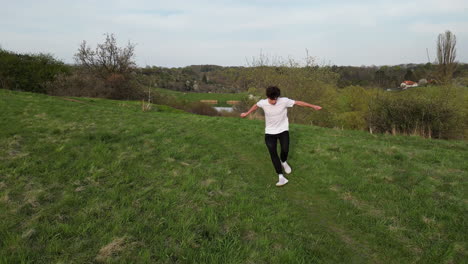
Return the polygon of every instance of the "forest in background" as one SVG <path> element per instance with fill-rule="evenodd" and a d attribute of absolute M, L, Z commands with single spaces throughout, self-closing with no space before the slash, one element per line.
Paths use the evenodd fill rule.
<path fill-rule="evenodd" d="M 252 70 L 251 67 L 226 67 L 215 65 L 191 65 L 191 66 L 175 68 L 169 68 L 154 66 L 146 66 L 137 70 L 140 80 L 146 85 L 179 91 L 233 93 L 248 91 L 251 83 L 246 76 L 249 76 L 248 72 Z M 435 73 L 437 69 L 437 64 L 433 63 L 427 63 L 425 64 L 404 64 L 389 66 L 314 66 L 337 74 L 336 84 L 338 88 L 343 88 L 349 86 L 359 86 L 367 88 L 380 88 L 384 89 L 393 88 L 398 88 L 403 81 L 410 81 L 417 82 L 422 79 L 431 80 L 436 79 Z M 453 75 L 453 82 L 462 86 L 468 86 L 468 64 L 463 63 L 459 63 Z M 277 68 L 277 72 L 281 73 L 281 67 L 275 66 L 271 66 Z"/>

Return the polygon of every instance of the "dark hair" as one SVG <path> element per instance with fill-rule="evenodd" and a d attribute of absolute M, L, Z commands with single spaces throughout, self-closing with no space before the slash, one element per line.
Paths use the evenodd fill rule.
<path fill-rule="evenodd" d="M 280 96 L 281 93 L 279 88 L 275 86 L 269 86 L 266 90 L 266 96 L 271 99 L 275 100 L 276 99 Z"/>

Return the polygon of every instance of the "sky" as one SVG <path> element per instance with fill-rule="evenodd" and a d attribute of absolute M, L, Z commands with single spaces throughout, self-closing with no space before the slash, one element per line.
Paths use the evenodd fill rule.
<path fill-rule="evenodd" d="M 185 67 L 189 65 L 212 64 L 226 66 L 247 66 L 262 55 L 272 58 L 291 58 L 301 63 L 307 55 L 314 57 L 318 65 L 335 65 L 372 66 L 435 62 L 436 55 L 436 41 L 439 34 L 449 30 L 457 36 L 457 61 L 468 63 L 468 0 L 415 0 L 370 1 L 262 0 L 221 0 L 217 1 L 147 0 L 82 0 L 78 1 L 58 0 L 0 0 L 0 48 L 20 53 L 48 53 L 67 63 L 74 63 L 73 57 L 83 39 L 93 48 L 104 41 L 106 33 L 113 34 L 122 48 L 129 42 L 135 44 L 135 60 L 139 66 Z"/>

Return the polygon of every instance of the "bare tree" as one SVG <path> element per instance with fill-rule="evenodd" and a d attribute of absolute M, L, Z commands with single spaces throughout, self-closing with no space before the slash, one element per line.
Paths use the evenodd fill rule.
<path fill-rule="evenodd" d="M 134 60 L 134 52 L 135 44 L 129 43 L 123 48 L 117 46 L 116 40 L 113 34 L 106 33 L 104 43 L 98 44 L 95 50 L 88 46 L 86 41 L 82 42 L 75 56 L 75 61 L 86 73 L 96 77 L 104 82 L 104 87 L 94 87 L 103 91 L 98 92 L 108 98 L 119 99 L 134 99 L 140 97 L 142 93 L 136 86 L 131 83 L 133 76 L 132 74 L 137 66 Z"/>
<path fill-rule="evenodd" d="M 439 34 L 437 42 L 437 49 L 438 71 L 438 77 L 441 83 L 448 83 L 451 81 L 454 72 L 456 68 L 456 61 L 455 63 L 456 55 L 456 36 L 451 32 L 447 30 L 444 34 Z"/>
<path fill-rule="evenodd" d="M 82 42 L 75 56 L 75 61 L 86 69 L 96 74 L 101 77 L 106 78 L 110 75 L 115 74 L 127 75 L 133 71 L 136 65 L 134 61 L 134 51 L 135 45 L 129 42 L 126 47 L 122 48 L 118 47 L 114 35 L 109 33 L 105 34 L 106 38 L 104 43 L 98 44 L 95 50 L 93 50 L 87 45 L 86 40 Z"/>

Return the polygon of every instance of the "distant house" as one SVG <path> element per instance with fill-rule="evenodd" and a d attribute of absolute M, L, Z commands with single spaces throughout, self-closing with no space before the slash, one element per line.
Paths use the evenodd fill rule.
<path fill-rule="evenodd" d="M 411 81 L 403 81 L 400 85 L 400 86 L 402 89 L 406 89 L 412 87 L 417 87 L 418 85 L 418 83 Z"/>

